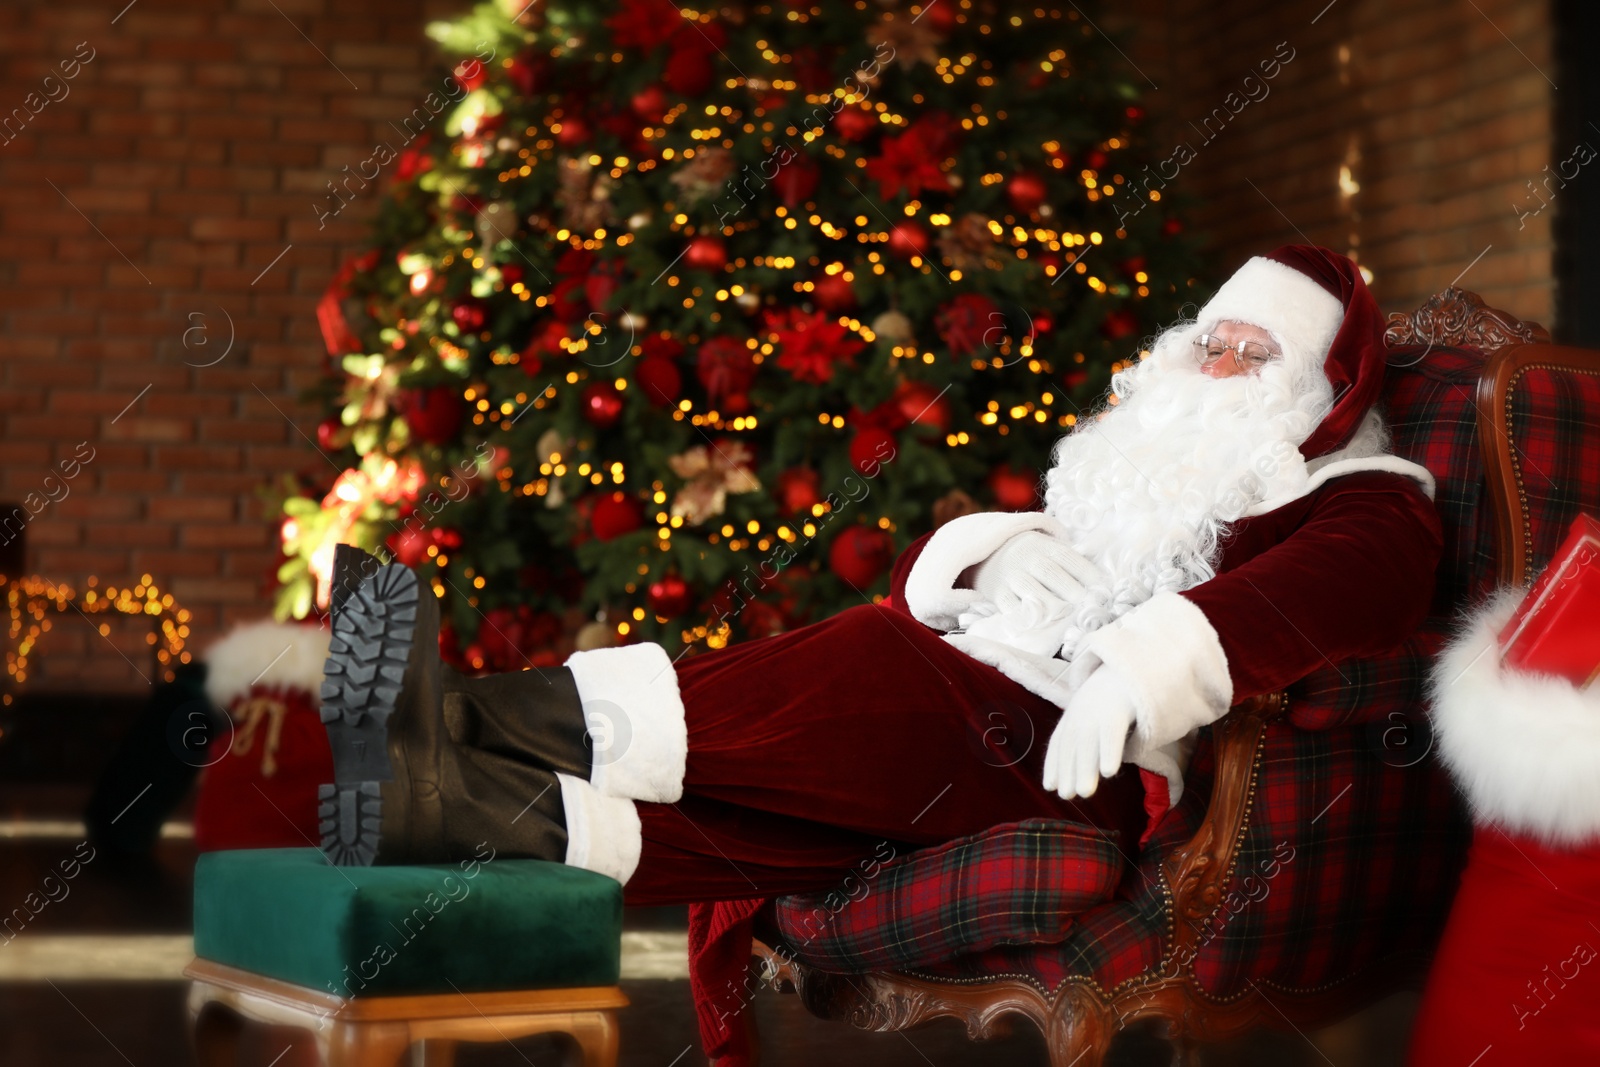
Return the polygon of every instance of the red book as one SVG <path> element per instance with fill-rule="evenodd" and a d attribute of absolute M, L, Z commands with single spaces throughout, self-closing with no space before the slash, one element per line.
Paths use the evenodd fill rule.
<path fill-rule="evenodd" d="M 1583 688 L 1600 674 L 1600 521 L 1580 513 L 1555 557 L 1536 581 L 1498 637 L 1503 663 L 1513 669 L 1562 677 Z"/>

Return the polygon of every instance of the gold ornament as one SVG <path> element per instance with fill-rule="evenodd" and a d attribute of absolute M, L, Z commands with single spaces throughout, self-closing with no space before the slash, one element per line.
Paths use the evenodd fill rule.
<path fill-rule="evenodd" d="M 730 150 L 718 146 L 698 148 L 692 160 L 677 168 L 671 176 L 670 181 L 679 188 L 681 194 L 690 204 L 708 198 L 720 192 L 726 182 L 737 170 L 737 162 Z"/>
<path fill-rule="evenodd" d="M 979 213 L 968 213 L 942 231 L 938 239 L 938 245 L 941 255 L 948 259 L 954 268 L 966 271 L 986 268 L 997 269 L 1001 266 L 989 218 Z"/>
<path fill-rule="evenodd" d="M 914 341 L 914 330 L 910 319 L 898 310 L 890 310 L 879 315 L 872 321 L 871 328 L 874 334 L 893 345 L 907 345 Z"/>
<path fill-rule="evenodd" d="M 561 209 L 563 223 L 567 228 L 584 234 L 611 224 L 615 216 L 609 198 L 610 189 L 614 183 L 606 174 L 596 175 L 596 169 L 584 158 L 566 158 L 561 161 L 557 202 Z"/>
<path fill-rule="evenodd" d="M 577 631 L 574 642 L 577 652 L 609 647 L 615 644 L 615 632 L 611 625 L 603 621 L 589 621 Z"/>
<path fill-rule="evenodd" d="M 744 442 L 732 441 L 709 449 L 704 445 L 697 445 L 676 456 L 669 457 L 668 463 L 679 477 L 686 479 L 686 483 L 675 495 L 671 504 L 671 514 L 682 517 L 690 525 L 697 525 L 725 511 L 727 493 L 742 493 L 758 490 L 762 487 L 749 468 L 755 456 Z"/>
<path fill-rule="evenodd" d="M 942 38 L 930 24 L 904 16 L 904 12 L 889 12 L 883 20 L 868 30 L 867 41 L 876 49 L 887 42 L 894 52 L 894 62 L 906 69 L 912 69 L 919 61 L 935 67 L 939 58 L 937 44 Z"/>

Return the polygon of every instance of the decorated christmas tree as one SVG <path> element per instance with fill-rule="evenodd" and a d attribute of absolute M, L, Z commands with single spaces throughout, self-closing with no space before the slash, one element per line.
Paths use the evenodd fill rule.
<path fill-rule="evenodd" d="M 1099 398 L 1120 361 L 1139 358 L 1139 339 L 1177 317 L 1197 268 L 1143 135 L 1138 93 L 1124 57 L 1077 6 L 1024 9 L 983 0 L 937 0 L 924 6 L 826 0 L 690 8 L 649 0 L 596 4 L 512 0 L 430 28 L 454 70 L 327 199 L 330 215 L 365 181 L 389 181 L 371 251 L 345 269 L 319 310 L 331 354 L 319 445 L 344 471 L 332 485 L 299 485 L 285 502 L 279 614 L 304 616 L 326 601 L 333 544 L 347 540 L 417 567 L 445 604 L 444 652 L 464 668 L 505 670 L 560 661 L 573 648 L 654 639 L 673 652 L 781 631 L 884 594 L 892 556 L 946 513 L 1032 507 L 1051 446 Z"/>

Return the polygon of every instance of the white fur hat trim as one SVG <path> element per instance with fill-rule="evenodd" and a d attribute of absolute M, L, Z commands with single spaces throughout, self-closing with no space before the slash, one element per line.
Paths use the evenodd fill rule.
<path fill-rule="evenodd" d="M 1259 256 L 1247 260 L 1199 311 L 1196 321 L 1208 330 L 1223 321 L 1235 321 L 1258 326 L 1268 331 L 1284 352 L 1285 357 L 1300 367 L 1322 366 L 1345 315 L 1341 301 L 1308 276 L 1285 264 Z"/>

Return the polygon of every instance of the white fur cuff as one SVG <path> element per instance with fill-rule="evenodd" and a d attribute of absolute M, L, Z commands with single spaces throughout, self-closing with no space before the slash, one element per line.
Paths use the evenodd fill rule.
<path fill-rule="evenodd" d="M 1520 589 L 1500 594 L 1471 619 L 1467 631 L 1450 645 L 1435 664 L 1432 680 L 1432 713 L 1441 757 L 1471 805 L 1476 820 L 1537 837 L 1553 845 L 1574 845 L 1600 839 L 1600 686 L 1581 690 L 1562 679 L 1505 669 L 1501 664 L 1496 637 L 1522 597 Z"/>
<path fill-rule="evenodd" d="M 558 772 L 568 844 L 564 863 L 611 877 L 625 884 L 637 868 L 642 848 L 642 827 L 634 803 L 630 800 L 605 796 L 587 782 Z"/>
<path fill-rule="evenodd" d="M 907 577 L 905 588 L 906 607 L 915 618 L 932 628 L 947 631 L 957 629 L 959 616 L 971 610 L 982 599 L 975 590 L 955 588 L 955 583 L 965 569 L 988 558 L 999 546 L 1017 533 L 1037 529 L 1065 539 L 1065 529 L 1057 519 L 1041 512 L 980 512 L 959 517 L 941 526 L 925 544 Z"/>
<path fill-rule="evenodd" d="M 675 802 L 681 798 L 687 758 L 687 730 L 684 709 L 673 664 L 661 646 L 652 642 L 575 652 L 566 662 L 577 686 L 593 748 L 591 783 L 605 796 L 652 802 Z"/>
<path fill-rule="evenodd" d="M 1072 664 L 1071 683 L 1074 689 L 1101 663 L 1113 670 L 1133 693 L 1138 733 L 1147 747 L 1165 746 L 1222 717 L 1232 704 L 1233 685 L 1218 635 L 1201 609 L 1178 593 L 1161 592 L 1091 634 L 1082 642 Z"/>
<path fill-rule="evenodd" d="M 209 647 L 203 658 L 207 666 L 205 689 L 208 699 L 219 709 L 227 709 L 234 700 L 246 694 L 254 685 L 309 691 L 315 704 L 321 688 L 331 632 L 317 626 L 264 620 L 238 625 L 226 636 Z"/>

